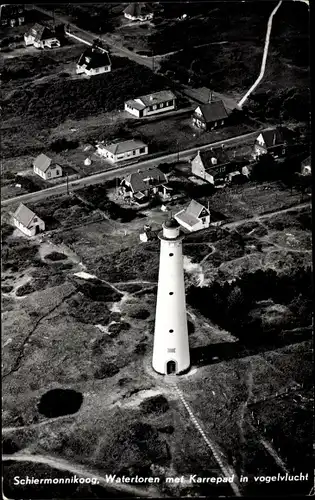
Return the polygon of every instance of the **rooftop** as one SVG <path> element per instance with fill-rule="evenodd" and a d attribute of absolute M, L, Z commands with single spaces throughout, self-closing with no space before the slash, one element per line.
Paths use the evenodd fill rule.
<path fill-rule="evenodd" d="M 218 167 L 226 164 L 230 162 L 231 160 L 229 156 L 226 151 L 222 148 L 214 148 L 207 151 L 199 151 L 197 155 L 198 156 L 199 156 L 202 162 L 204 167 L 206 171 L 214 170 Z M 216 161 L 216 163 L 213 163 L 213 157 Z"/>
<path fill-rule="evenodd" d="M 98 68 L 111 65 L 110 57 L 107 51 L 100 49 L 96 47 L 89 47 L 82 53 L 79 59 L 77 64 L 81 66 L 85 65 L 87 70 Z"/>
<path fill-rule="evenodd" d="M 40 154 L 34 161 L 33 164 L 36 168 L 43 172 L 46 172 L 49 168 L 52 162 L 51 158 L 50 158 L 44 154 Z"/>
<path fill-rule="evenodd" d="M 24 204 L 20 203 L 20 204 L 16 211 L 14 212 L 13 217 L 24 226 L 27 228 L 29 227 L 31 222 L 34 218 L 37 215 L 27 207 Z"/>
<path fill-rule="evenodd" d="M 148 146 L 146 144 L 139 140 L 126 140 L 126 141 L 108 144 L 108 145 L 99 144 L 98 147 L 106 150 L 115 155 L 120 154 L 137 149 L 142 148 Z"/>
<path fill-rule="evenodd" d="M 172 91 L 168 90 L 164 90 L 135 98 L 126 102 L 130 104 L 137 109 L 143 109 L 148 106 L 154 104 L 158 104 L 162 103 L 176 99 L 176 97 Z"/>
<path fill-rule="evenodd" d="M 131 186 L 134 192 L 135 193 L 146 190 L 151 185 L 161 185 L 167 181 L 166 175 L 157 168 L 154 167 L 144 171 L 135 172 L 128 175 L 125 179 Z"/>
<path fill-rule="evenodd" d="M 225 119 L 229 116 L 224 105 L 223 101 L 214 101 L 216 102 L 211 102 L 198 106 L 196 109 L 200 108 L 203 117 L 206 123 L 209 123 Z"/>

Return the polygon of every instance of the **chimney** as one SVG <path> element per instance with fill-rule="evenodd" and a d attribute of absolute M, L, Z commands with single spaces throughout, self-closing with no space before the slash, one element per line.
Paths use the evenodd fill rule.
<path fill-rule="evenodd" d="M 153 95 L 150 95 L 150 101 L 153 101 Z"/>
<path fill-rule="evenodd" d="M 209 103 L 213 102 L 213 93 L 214 92 L 210 91 L 209 96 Z"/>
<path fill-rule="evenodd" d="M 273 141 L 273 145 L 277 144 L 276 143 L 276 131 L 274 132 Z"/>

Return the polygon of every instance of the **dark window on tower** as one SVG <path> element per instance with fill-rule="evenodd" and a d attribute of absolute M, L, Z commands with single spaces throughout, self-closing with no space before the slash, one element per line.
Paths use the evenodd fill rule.
<path fill-rule="evenodd" d="M 169 295 L 173 295 L 174 292 L 169 292 Z"/>
<path fill-rule="evenodd" d="M 174 348 L 168 348 L 167 351 L 169 353 L 175 353 L 176 351 L 176 349 Z"/>
<path fill-rule="evenodd" d="M 175 254 L 172 253 L 170 253 L 169 256 L 171 257 Z"/>
<path fill-rule="evenodd" d="M 169 332 L 172 333 L 175 331 L 172 329 L 170 329 Z"/>

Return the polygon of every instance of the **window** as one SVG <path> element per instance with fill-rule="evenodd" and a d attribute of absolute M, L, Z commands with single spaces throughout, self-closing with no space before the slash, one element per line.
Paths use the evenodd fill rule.
<path fill-rule="evenodd" d="M 164 103 L 160 103 L 159 107 L 162 108 L 164 107 Z"/>
<path fill-rule="evenodd" d="M 153 110 L 156 110 L 157 109 L 157 105 L 153 105 Z"/>
<path fill-rule="evenodd" d="M 169 295 L 173 295 L 175 293 L 173 292 L 169 292 Z"/>
<path fill-rule="evenodd" d="M 171 329 L 170 328 L 169 333 L 173 333 L 174 331 L 175 330 Z"/>
<path fill-rule="evenodd" d="M 168 348 L 167 351 L 169 353 L 175 353 L 176 351 L 176 349 L 174 348 Z"/>
<path fill-rule="evenodd" d="M 221 123 L 222 126 L 224 124 L 224 120 L 222 120 Z"/>
<path fill-rule="evenodd" d="M 139 153 L 141 154 L 145 153 L 145 149 L 147 148 L 144 147 L 139 149 Z"/>
<path fill-rule="evenodd" d="M 100 70 L 100 68 L 95 68 L 95 73 L 98 73 Z"/>
<path fill-rule="evenodd" d="M 136 150 L 133 150 L 133 155 L 135 155 L 136 154 Z"/>
<path fill-rule="evenodd" d="M 171 257 L 175 254 L 172 253 L 170 253 L 169 256 Z"/>
<path fill-rule="evenodd" d="M 56 170 L 56 175 L 59 176 L 60 174 L 60 172 L 57 168 Z"/>
<path fill-rule="evenodd" d="M 51 172 L 48 172 L 47 177 L 50 178 L 51 176 Z"/>

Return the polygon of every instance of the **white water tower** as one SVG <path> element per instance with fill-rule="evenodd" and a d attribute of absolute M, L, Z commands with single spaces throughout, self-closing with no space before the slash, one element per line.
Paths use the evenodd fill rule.
<path fill-rule="evenodd" d="M 164 375 L 179 374 L 189 369 L 190 365 L 190 359 L 185 292 L 182 246 L 182 241 L 185 236 L 181 233 L 179 224 L 173 217 L 163 224 L 163 230 L 159 233 L 160 245 L 160 259 L 156 311 L 152 365 L 154 370 L 159 373 Z"/>

